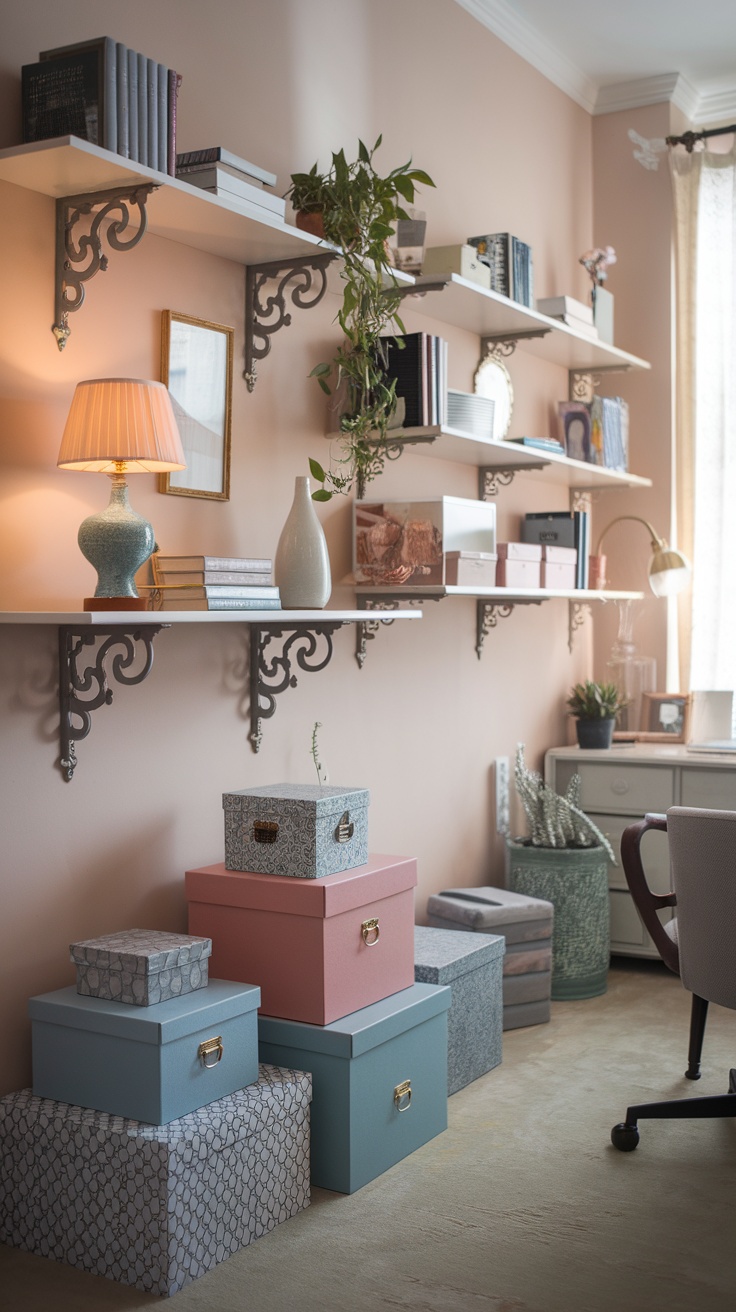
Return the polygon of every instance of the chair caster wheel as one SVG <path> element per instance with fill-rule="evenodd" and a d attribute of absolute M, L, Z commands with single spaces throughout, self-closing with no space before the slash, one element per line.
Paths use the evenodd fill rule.
<path fill-rule="evenodd" d="M 619 1123 L 611 1130 L 611 1142 L 617 1149 L 623 1152 L 630 1152 L 636 1149 L 639 1142 L 639 1132 L 637 1126 L 624 1123 Z"/>

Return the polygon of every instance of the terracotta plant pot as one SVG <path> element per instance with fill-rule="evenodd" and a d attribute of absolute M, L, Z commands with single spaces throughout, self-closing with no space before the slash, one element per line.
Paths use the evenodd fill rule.
<path fill-rule="evenodd" d="M 311 212 L 297 211 L 295 219 L 295 226 L 299 229 L 308 232 L 313 235 L 322 239 L 325 239 L 324 221 L 322 211 Z"/>

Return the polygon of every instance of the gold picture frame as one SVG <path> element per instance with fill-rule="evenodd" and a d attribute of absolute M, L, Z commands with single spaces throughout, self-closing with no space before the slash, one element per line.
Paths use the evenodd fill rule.
<path fill-rule="evenodd" d="M 688 694 L 644 693 L 642 697 L 641 717 L 641 729 L 635 734 L 637 741 L 669 743 L 682 743 L 686 741 L 690 700 Z"/>
<path fill-rule="evenodd" d="M 162 312 L 162 345 L 161 376 L 170 393 L 187 463 L 187 469 L 159 475 L 159 492 L 175 495 L 224 501 L 230 500 L 230 480 L 234 328 L 168 310 Z"/>

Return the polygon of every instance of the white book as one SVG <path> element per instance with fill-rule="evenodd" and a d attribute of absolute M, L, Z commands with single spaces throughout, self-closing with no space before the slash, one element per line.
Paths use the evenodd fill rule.
<path fill-rule="evenodd" d="M 196 171 L 190 171 L 184 174 L 176 173 L 179 180 L 219 196 L 224 196 L 229 199 L 240 199 L 275 213 L 283 218 L 285 214 L 285 200 L 262 188 L 232 174 L 215 165 Z"/>

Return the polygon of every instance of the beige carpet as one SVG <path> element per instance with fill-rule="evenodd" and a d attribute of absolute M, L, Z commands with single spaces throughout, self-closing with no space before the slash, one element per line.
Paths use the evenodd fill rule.
<path fill-rule="evenodd" d="M 684 1079 L 690 998 L 660 964 L 616 960 L 606 996 L 585 1002 L 554 1004 L 551 1024 L 505 1034 L 503 1066 L 451 1098 L 449 1131 L 350 1198 L 315 1190 L 311 1207 L 174 1297 L 175 1312 L 308 1312 L 406 1309 L 415 1312 L 706 1312 L 736 1308 L 736 1224 L 734 1220 L 736 1125 L 733 1121 L 641 1122 L 642 1143 L 634 1154 L 620 1154 L 610 1146 L 609 1132 L 631 1101 L 726 1092 L 729 1065 L 736 1065 L 736 1014 L 713 1007 L 709 1018 L 702 1080 L 696 1084 Z M 161 1300 L 6 1247 L 0 1247 L 0 1308 L 5 1312 L 124 1312 L 155 1306 Z"/>

